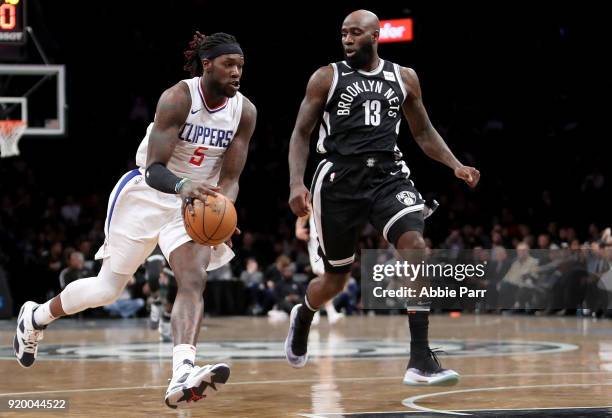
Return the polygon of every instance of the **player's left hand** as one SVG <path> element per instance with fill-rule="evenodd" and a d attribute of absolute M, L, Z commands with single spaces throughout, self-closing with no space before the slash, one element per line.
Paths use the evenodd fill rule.
<path fill-rule="evenodd" d="M 467 183 L 469 187 L 474 187 L 478 184 L 480 177 L 480 172 L 476 168 L 468 166 L 460 166 L 453 171 L 456 177 L 463 180 Z"/>

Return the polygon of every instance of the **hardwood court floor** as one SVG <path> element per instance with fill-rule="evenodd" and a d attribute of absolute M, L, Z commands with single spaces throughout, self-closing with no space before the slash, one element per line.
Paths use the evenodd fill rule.
<path fill-rule="evenodd" d="M 39 359 L 32 369 L 22 369 L 12 357 L 13 321 L 0 321 L 0 403 L 0 416 L 21 417 L 81 416 L 86 417 L 289 417 L 421 417 L 454 416 L 431 411 L 468 410 L 499 410 L 490 412 L 463 412 L 475 416 L 612 416 L 612 321 L 553 317 L 466 315 L 456 318 L 435 314 L 431 319 L 431 346 L 441 346 L 447 353 L 441 356 L 444 366 L 459 371 L 463 377 L 457 386 L 416 388 L 402 385 L 401 381 L 407 360 L 408 334 L 406 318 L 402 316 L 350 317 L 331 329 L 323 317 L 320 325 L 311 332 L 311 360 L 303 370 L 289 368 L 283 357 L 282 346 L 287 323 L 271 323 L 265 318 L 206 318 L 200 335 L 199 364 L 226 360 L 232 367 L 230 382 L 217 397 L 197 403 L 197 408 L 184 411 L 171 411 L 164 406 L 163 399 L 170 371 L 171 344 L 158 343 L 158 332 L 147 329 L 143 320 L 120 320 L 94 321 L 63 319 L 50 326 L 40 347 Z M 7 413 L 6 401 L 17 398 L 40 399 L 68 399 L 70 411 L 57 413 L 28 410 Z M 595 406 L 600 409 L 569 409 Z"/>

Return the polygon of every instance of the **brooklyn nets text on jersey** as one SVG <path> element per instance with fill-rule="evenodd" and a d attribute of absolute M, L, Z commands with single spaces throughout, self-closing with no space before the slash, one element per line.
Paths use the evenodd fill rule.
<path fill-rule="evenodd" d="M 345 61 L 331 64 L 334 70 L 334 75 L 324 112 L 317 149 L 321 153 L 352 155 L 370 152 L 394 152 L 401 122 L 401 107 L 406 95 L 398 65 L 381 59 L 378 67 L 370 72 L 352 69 Z"/>

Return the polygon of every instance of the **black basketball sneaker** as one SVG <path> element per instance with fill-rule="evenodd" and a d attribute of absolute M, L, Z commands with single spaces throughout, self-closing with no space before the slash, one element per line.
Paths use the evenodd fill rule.
<path fill-rule="evenodd" d="M 442 368 L 435 351 L 428 348 L 425 351 L 412 354 L 404 376 L 403 383 L 407 385 L 416 386 L 425 386 L 436 385 L 449 386 L 457 384 L 459 380 L 459 374 L 453 370 Z"/>

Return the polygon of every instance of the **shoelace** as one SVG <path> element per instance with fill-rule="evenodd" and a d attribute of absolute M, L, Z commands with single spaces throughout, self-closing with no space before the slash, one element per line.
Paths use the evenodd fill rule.
<path fill-rule="evenodd" d="M 43 331 L 34 329 L 32 330 L 26 330 L 24 334 L 24 352 L 33 353 L 35 352 L 37 346 L 39 341 L 43 339 Z"/>
<path fill-rule="evenodd" d="M 434 361 L 439 369 L 442 369 L 441 364 L 437 356 L 439 354 L 445 354 L 445 351 L 439 348 L 432 348 L 434 349 L 429 349 L 429 352 Z"/>

